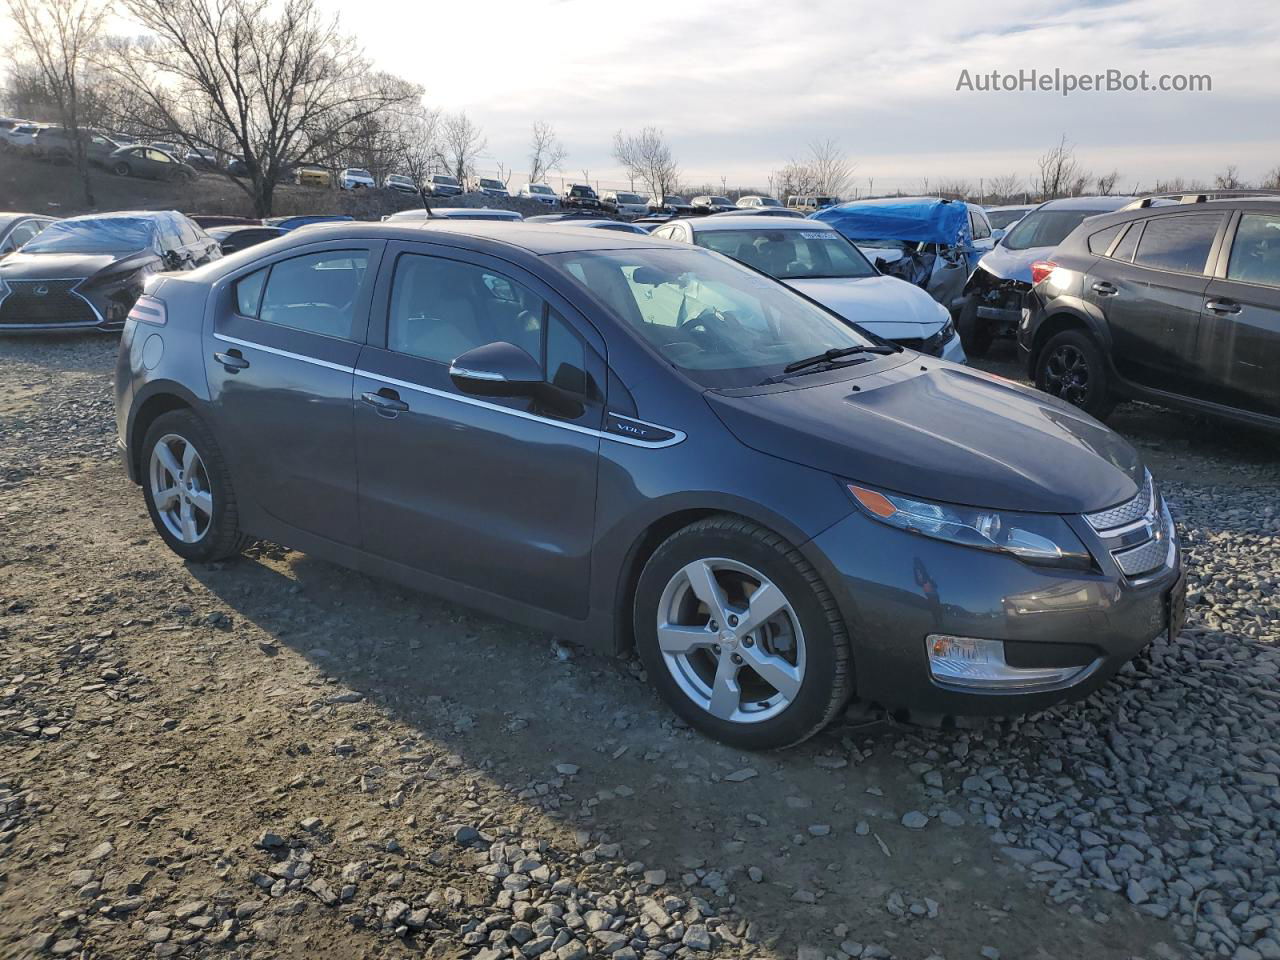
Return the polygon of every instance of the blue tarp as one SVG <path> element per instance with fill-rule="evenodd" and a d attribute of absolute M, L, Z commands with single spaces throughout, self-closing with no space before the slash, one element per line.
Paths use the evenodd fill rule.
<path fill-rule="evenodd" d="M 852 241 L 883 239 L 952 245 L 971 243 L 966 204 L 959 202 L 950 202 L 938 199 L 904 198 L 848 202 L 816 212 L 811 217 L 828 223 Z"/>

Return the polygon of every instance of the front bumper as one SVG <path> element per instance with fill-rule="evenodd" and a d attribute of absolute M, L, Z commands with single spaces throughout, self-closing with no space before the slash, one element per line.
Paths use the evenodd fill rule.
<path fill-rule="evenodd" d="M 1175 542 L 1165 566 L 1134 581 L 1117 570 L 1104 544 L 1080 521 L 1071 523 L 1097 557 L 1099 569 L 1091 572 L 1032 566 L 1005 554 L 972 549 L 890 528 L 856 512 L 810 542 L 841 607 L 850 632 L 858 697 L 890 708 L 944 715 L 1009 715 L 1029 712 L 1091 694 L 1158 636 L 1178 627 L 1185 585 L 1180 556 Z M 1066 682 L 1011 690 L 978 690 L 937 679 L 931 669 L 926 638 L 939 635 L 1000 641 L 1009 666 L 1026 669 L 1071 668 Z"/>

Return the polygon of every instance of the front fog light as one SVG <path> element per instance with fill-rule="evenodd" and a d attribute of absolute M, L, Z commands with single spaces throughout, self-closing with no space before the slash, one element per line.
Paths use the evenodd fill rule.
<path fill-rule="evenodd" d="M 957 637 L 946 635 L 928 635 L 925 640 L 931 673 L 934 679 L 944 684 L 991 692 L 1025 692 L 1039 688 L 1056 687 L 1076 680 L 1092 669 L 1092 665 L 1063 667 L 1023 668 L 1009 666 L 1006 661 L 1003 641 Z"/>

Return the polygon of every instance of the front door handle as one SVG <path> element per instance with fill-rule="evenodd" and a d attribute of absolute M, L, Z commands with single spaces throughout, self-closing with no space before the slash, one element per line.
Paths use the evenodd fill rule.
<path fill-rule="evenodd" d="M 361 400 L 375 409 L 380 415 L 393 418 L 398 414 L 409 410 L 409 405 L 400 399 L 399 395 L 395 390 L 388 388 L 383 388 L 376 392 L 366 392 L 361 394 Z"/>
<path fill-rule="evenodd" d="M 1241 312 L 1241 308 L 1240 304 L 1230 300 L 1221 300 L 1211 299 L 1206 302 L 1205 307 L 1208 310 L 1215 313 L 1227 315 L 1237 314 Z"/>
<path fill-rule="evenodd" d="M 249 361 L 244 358 L 239 350 L 232 349 L 224 353 L 222 352 L 215 352 L 213 356 L 216 361 L 223 366 L 226 371 L 230 373 L 236 373 L 251 366 Z"/>
<path fill-rule="evenodd" d="M 1108 296 L 1115 295 L 1118 291 L 1117 287 L 1112 283 L 1104 281 L 1100 281 L 1092 284 L 1092 290 L 1096 293 L 1102 296 Z"/>

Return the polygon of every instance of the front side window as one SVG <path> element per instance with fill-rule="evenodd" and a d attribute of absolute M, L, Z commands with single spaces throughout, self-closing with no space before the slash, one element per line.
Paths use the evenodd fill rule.
<path fill-rule="evenodd" d="M 1221 220 L 1220 215 L 1212 214 L 1158 217 L 1147 221 L 1133 261 L 1147 267 L 1184 273 L 1203 273 L 1212 244 Z"/>
<path fill-rule="evenodd" d="M 362 250 L 341 250 L 305 255 L 277 262 L 238 281 L 236 288 L 237 308 L 242 315 L 306 332 L 342 339 L 352 339 L 358 299 L 367 274 L 368 254 Z"/>
<path fill-rule="evenodd" d="M 741 266 L 690 247 L 675 250 L 655 249 L 573 252 L 546 257 L 587 293 L 603 301 L 623 325 L 651 346 L 664 359 L 706 387 L 746 387 L 781 373 L 786 364 L 836 348 L 865 346 L 873 342 L 850 325 L 771 280 Z"/>
<path fill-rule="evenodd" d="M 1268 214 L 1244 214 L 1240 220 L 1232 247 L 1227 270 L 1227 279 L 1275 287 L 1280 287 L 1280 215 Z"/>
<path fill-rule="evenodd" d="M 415 254 L 403 254 L 398 261 L 392 285 L 388 320 L 387 349 L 446 364 L 473 348 L 497 341 L 511 342 L 536 358 L 541 356 L 542 323 L 544 302 L 521 284 L 485 268 L 453 260 Z"/>
<path fill-rule="evenodd" d="M 740 261 L 778 279 L 860 278 L 873 276 L 877 273 L 859 249 L 834 230 L 782 230 L 770 231 L 748 230 L 709 230 L 697 232 L 696 244 Z"/>

